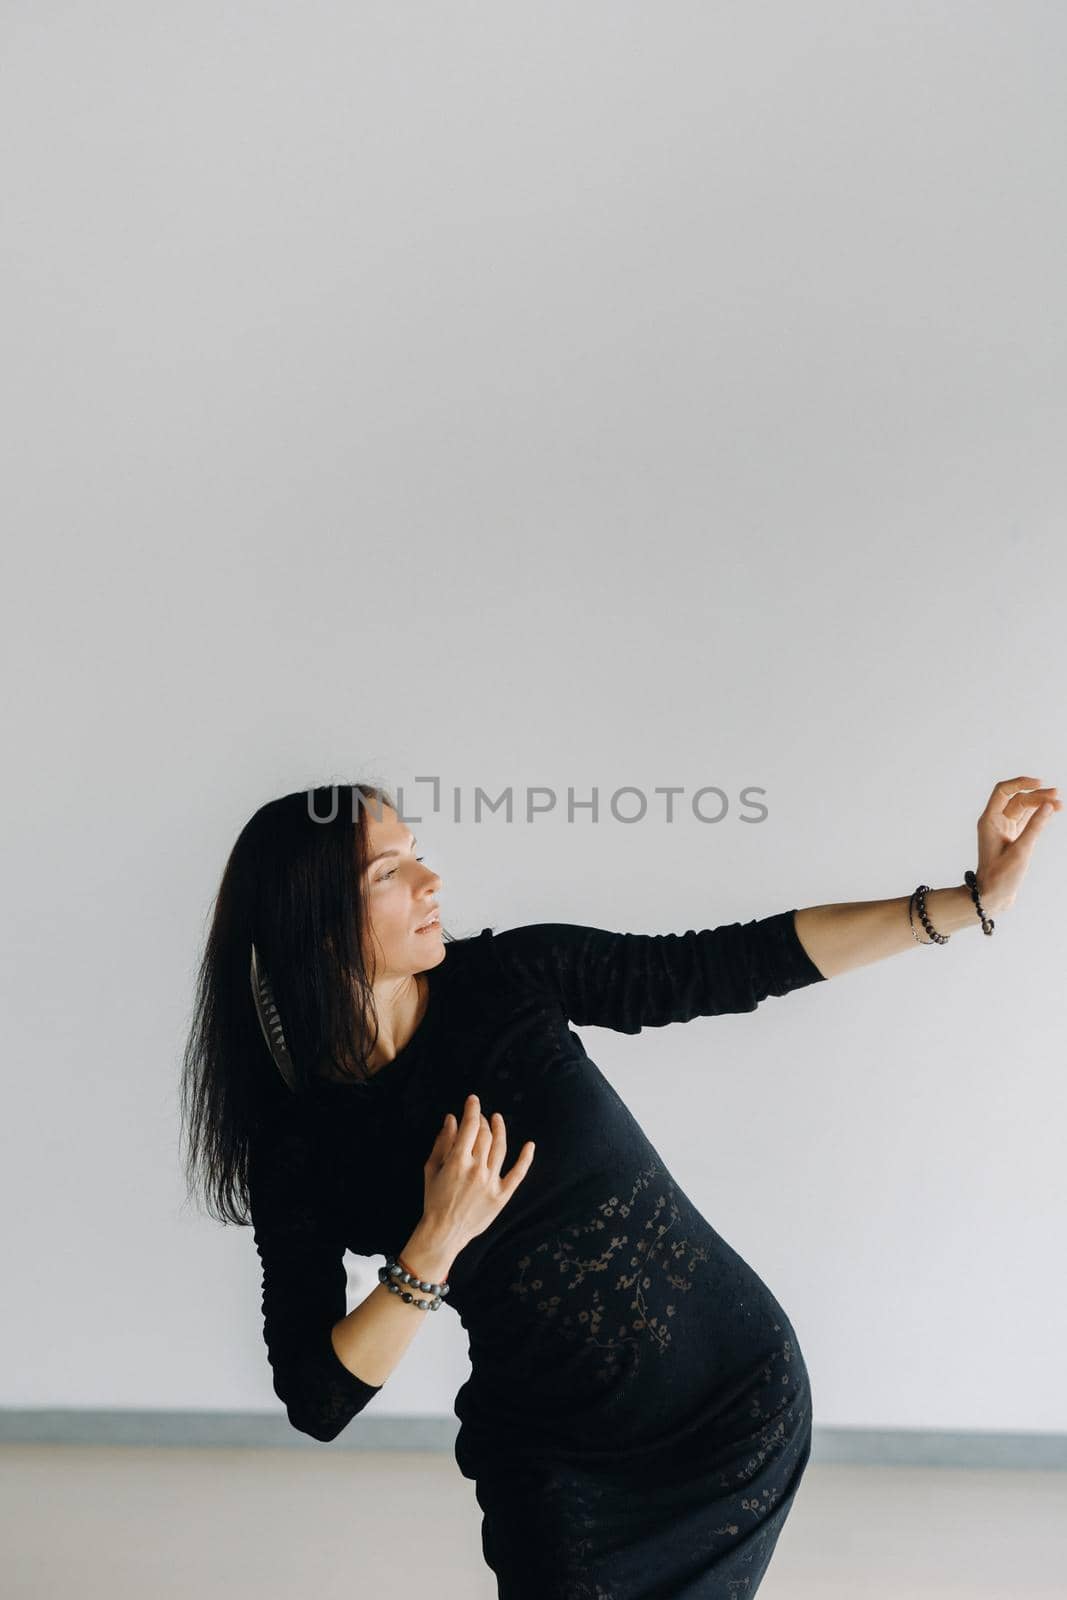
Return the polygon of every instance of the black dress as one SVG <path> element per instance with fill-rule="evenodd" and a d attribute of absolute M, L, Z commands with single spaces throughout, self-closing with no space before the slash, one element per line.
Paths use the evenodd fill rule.
<path fill-rule="evenodd" d="M 333 1350 L 329 1330 L 346 1312 L 345 1248 L 366 1256 L 400 1253 L 422 1215 L 424 1163 L 448 1110 L 460 1117 L 468 1093 L 505 1118 L 507 1173 L 527 1138 L 537 1142 L 532 1166 L 507 1206 L 454 1260 L 450 1293 L 437 1314 L 408 1307 L 413 1318 L 457 1312 L 468 1333 L 471 1374 L 456 1396 L 456 1460 L 482 1507 L 482 1547 L 502 1600 L 704 1600 L 756 1593 L 809 1458 L 812 1420 L 810 1379 L 789 1318 L 762 1281 L 696 1209 L 568 1023 L 630 1032 L 722 1013 L 738 1013 L 823 979 L 796 936 L 793 910 L 752 921 L 679 934 L 640 935 L 560 923 L 537 924 L 450 941 L 441 964 L 430 970 L 428 1007 L 408 1046 L 365 1086 L 325 1081 L 280 1108 L 254 1141 L 249 1174 L 254 1235 L 262 1263 L 264 1333 L 276 1391 L 294 1428 L 331 1441 L 380 1391 L 349 1372 Z"/>

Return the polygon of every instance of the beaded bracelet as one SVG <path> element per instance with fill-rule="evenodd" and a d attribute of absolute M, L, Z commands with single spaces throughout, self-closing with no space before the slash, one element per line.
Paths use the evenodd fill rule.
<path fill-rule="evenodd" d="M 920 939 L 915 930 L 912 914 L 912 902 L 915 902 L 921 923 L 929 937 L 929 942 L 943 944 L 948 942 L 950 936 L 938 933 L 932 926 L 926 912 L 925 897 L 926 893 L 931 892 L 928 885 L 923 884 L 917 887 L 909 899 L 908 906 L 909 922 L 913 936 L 920 944 L 927 942 Z M 991 935 L 995 926 L 994 920 L 986 915 L 980 901 L 976 874 L 968 868 L 964 873 L 965 882 L 968 887 L 983 929 L 984 934 Z"/>
<path fill-rule="evenodd" d="M 915 893 L 913 892 L 908 901 L 908 910 L 909 922 L 913 938 L 921 945 L 929 942 L 919 938 L 919 936 L 915 929 L 914 922 L 912 916 L 912 905 L 915 899 Z"/>
<path fill-rule="evenodd" d="M 933 928 L 926 913 L 925 896 L 929 889 L 929 885 L 921 884 L 914 892 L 916 907 L 920 920 L 931 941 L 942 945 L 949 941 L 950 936 L 939 933 Z"/>
<path fill-rule="evenodd" d="M 976 874 L 969 869 L 964 874 L 965 880 L 970 890 L 977 914 L 981 920 L 983 934 L 992 935 L 995 925 L 994 920 L 986 915 L 980 902 Z"/>
<path fill-rule="evenodd" d="M 436 1311 L 442 1303 L 442 1297 L 451 1292 L 447 1280 L 439 1284 L 420 1279 L 405 1268 L 399 1257 L 387 1256 L 385 1266 L 378 1269 L 379 1282 L 386 1284 L 390 1291 L 399 1295 L 405 1302 L 415 1305 L 425 1311 Z M 419 1298 L 407 1292 L 400 1286 L 404 1283 L 433 1294 L 434 1298 L 428 1301 Z"/>

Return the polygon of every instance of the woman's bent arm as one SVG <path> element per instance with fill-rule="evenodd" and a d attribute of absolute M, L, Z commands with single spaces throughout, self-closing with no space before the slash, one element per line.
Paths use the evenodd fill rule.
<path fill-rule="evenodd" d="M 408 1348 L 421 1324 L 437 1313 L 421 1310 L 390 1290 L 386 1284 L 380 1282 L 368 1296 L 331 1329 L 331 1339 L 335 1353 L 346 1368 L 367 1385 L 382 1386 Z M 426 1281 L 443 1282 L 450 1270 L 458 1250 L 433 1233 L 423 1218 L 400 1253 L 412 1273 Z M 420 1299 L 430 1299 L 428 1293 L 405 1286 L 405 1290 Z"/>

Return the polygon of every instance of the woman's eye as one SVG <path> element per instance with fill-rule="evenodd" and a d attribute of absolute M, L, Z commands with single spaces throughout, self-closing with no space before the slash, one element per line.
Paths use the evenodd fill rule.
<path fill-rule="evenodd" d="M 382 874 L 377 881 L 382 882 L 387 880 L 393 876 L 398 869 L 394 868 L 387 872 Z M 418 856 L 413 859 L 420 862 L 426 859 L 422 856 Z"/>

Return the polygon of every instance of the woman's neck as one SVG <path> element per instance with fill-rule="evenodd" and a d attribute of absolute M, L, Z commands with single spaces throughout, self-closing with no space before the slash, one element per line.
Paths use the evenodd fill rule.
<path fill-rule="evenodd" d="M 372 1071 L 390 1063 L 407 1046 L 425 1015 L 429 986 L 425 974 L 414 974 L 412 982 L 404 987 L 399 998 L 394 998 L 392 1011 L 387 1013 L 380 1005 L 378 1017 L 379 1033 L 373 1050 L 367 1061 L 368 1068 Z"/>

